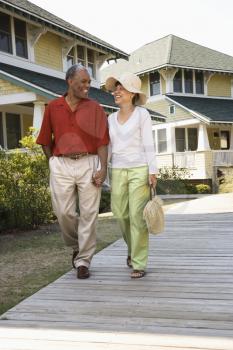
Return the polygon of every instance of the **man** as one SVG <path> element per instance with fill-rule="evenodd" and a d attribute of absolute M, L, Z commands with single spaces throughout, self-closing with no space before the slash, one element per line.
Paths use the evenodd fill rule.
<path fill-rule="evenodd" d="M 66 81 L 69 89 L 65 95 L 50 102 L 46 108 L 40 132 L 36 142 L 42 146 L 44 153 L 49 161 L 50 173 L 50 185 L 53 208 L 58 220 L 66 246 L 73 247 L 73 256 L 72 261 L 73 267 L 77 269 L 77 278 L 83 279 L 89 277 L 89 267 L 96 248 L 96 220 L 98 215 L 101 191 L 101 186 L 106 176 L 107 162 L 107 146 L 109 139 L 107 124 L 107 118 L 101 106 L 96 102 L 88 98 L 88 93 L 90 86 L 90 76 L 85 67 L 77 64 L 69 68 L 66 74 Z M 79 219 L 76 209 L 77 197 L 80 215 Z"/>

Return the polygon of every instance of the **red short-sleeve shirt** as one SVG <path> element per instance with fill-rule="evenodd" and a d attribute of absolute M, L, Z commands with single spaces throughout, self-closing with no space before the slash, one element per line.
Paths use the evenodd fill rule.
<path fill-rule="evenodd" d="M 85 152 L 96 154 L 98 147 L 109 144 L 109 137 L 106 114 L 101 106 L 95 101 L 88 99 L 82 99 L 78 105 L 75 111 L 72 112 L 64 97 L 64 96 L 50 102 L 46 108 L 40 132 L 36 141 L 39 144 L 51 147 L 54 156 Z"/>

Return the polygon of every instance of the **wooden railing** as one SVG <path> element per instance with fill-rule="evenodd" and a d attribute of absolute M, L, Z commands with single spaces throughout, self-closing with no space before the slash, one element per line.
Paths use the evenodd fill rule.
<path fill-rule="evenodd" d="M 233 150 L 214 150 L 213 153 L 213 165 L 216 166 L 233 166 Z"/>

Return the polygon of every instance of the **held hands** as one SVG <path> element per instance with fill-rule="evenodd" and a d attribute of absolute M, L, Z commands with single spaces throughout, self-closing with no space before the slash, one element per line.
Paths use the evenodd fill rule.
<path fill-rule="evenodd" d="M 102 168 L 96 172 L 93 176 L 93 184 L 98 187 L 101 187 L 105 179 L 107 174 L 107 170 L 104 168 Z"/>
<path fill-rule="evenodd" d="M 155 174 L 149 174 L 149 185 L 153 187 L 155 190 L 157 183 L 157 179 Z"/>

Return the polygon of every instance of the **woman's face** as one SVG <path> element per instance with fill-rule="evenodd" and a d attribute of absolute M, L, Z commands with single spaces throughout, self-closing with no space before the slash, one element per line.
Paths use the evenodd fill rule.
<path fill-rule="evenodd" d="M 120 106 L 122 105 L 129 104 L 133 104 L 132 101 L 133 98 L 135 94 L 130 92 L 124 88 L 121 84 L 117 84 L 116 88 L 115 89 L 112 94 L 113 94 L 115 101 L 116 104 Z"/>

